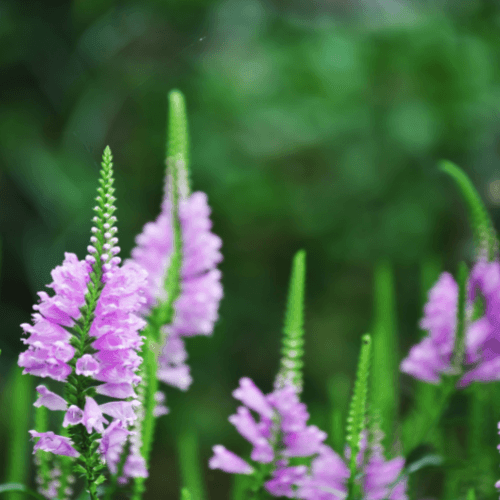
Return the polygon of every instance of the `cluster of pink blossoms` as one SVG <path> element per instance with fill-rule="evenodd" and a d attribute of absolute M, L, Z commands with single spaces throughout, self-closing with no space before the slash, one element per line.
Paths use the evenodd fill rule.
<path fill-rule="evenodd" d="M 211 232 L 210 210 L 205 192 L 195 192 L 188 196 L 180 197 L 178 208 L 182 241 L 181 293 L 174 304 L 175 314 L 172 324 L 164 327 L 167 339 L 159 359 L 158 379 L 185 391 L 192 382 L 189 367 L 186 363 L 187 355 L 182 337 L 191 336 L 198 334 L 209 335 L 213 332 L 213 327 L 218 317 L 218 309 L 223 293 L 220 281 L 221 273 L 215 266 L 223 259 L 220 250 L 222 243 L 220 238 Z M 173 250 L 173 236 L 171 220 L 172 205 L 167 194 L 162 204 L 161 212 L 155 221 L 147 223 L 136 239 L 137 246 L 132 250 L 133 260 L 148 271 L 148 284 L 145 295 L 146 300 L 141 312 L 145 317 L 158 302 L 162 302 L 166 299 L 165 280 Z"/>
<path fill-rule="evenodd" d="M 146 323 L 137 314 L 145 300 L 143 291 L 146 286 L 147 272 L 132 262 L 119 267 L 118 248 L 112 231 L 105 234 L 104 250 L 110 253 L 103 255 L 104 286 L 98 300 L 89 334 L 94 340 L 91 344 L 96 353 L 86 354 L 75 360 L 75 349 L 70 342 L 72 335 L 67 329 L 71 329 L 82 316 L 80 309 L 86 307 L 86 295 L 95 258 L 90 254 L 85 261 L 79 261 L 74 254 L 66 253 L 64 262 L 52 271 L 53 282 L 49 285 L 55 292 L 52 297 L 43 291 L 39 293 L 40 303 L 34 306 L 33 323 L 20 325 L 29 337 L 22 341 L 30 347 L 19 356 L 19 365 L 24 367 L 24 373 L 66 382 L 73 371 L 77 375 L 88 377 L 99 383 L 94 387 L 98 394 L 121 400 L 98 404 L 93 397 L 86 396 L 84 408 L 73 405 L 69 406 L 64 398 L 52 392 L 42 385 L 37 387 L 39 397 L 34 406 L 44 406 L 51 410 L 65 412 L 63 427 L 83 424 L 89 434 L 95 431 L 101 435 L 99 450 L 111 473 L 116 473 L 119 457 L 130 432 L 128 428 L 136 417 L 134 409 L 136 405 L 134 388 L 140 381 L 137 371 L 142 360 L 138 354 L 143 338 L 138 334 Z M 30 431 L 31 435 L 40 439 L 33 448 L 76 458 L 79 454 L 69 438 L 49 432 Z M 147 477 L 147 470 L 138 449 L 131 449 L 123 470 L 122 483 L 128 477 Z M 111 423 L 104 415 L 112 418 Z"/>
<path fill-rule="evenodd" d="M 500 262 L 480 260 L 475 265 L 470 273 L 468 287 L 467 318 L 465 333 L 465 372 L 458 384 L 462 387 L 474 381 L 486 381 L 500 380 Z M 440 383 L 442 374 L 452 374 L 454 369 L 451 365 L 455 342 L 458 300 L 458 286 L 451 274 L 444 272 L 429 293 L 429 299 L 424 309 L 425 314 L 420 324 L 421 328 L 428 331 L 428 335 L 418 344 L 412 347 L 407 357 L 401 362 L 401 370 L 419 379 L 432 383 Z M 484 315 L 472 322 L 473 303 L 479 295 L 484 301 Z"/>
<path fill-rule="evenodd" d="M 299 401 L 296 388 L 291 385 L 278 389 L 267 395 L 263 394 L 249 378 L 242 378 L 240 382 L 240 387 L 233 392 L 233 396 L 243 402 L 244 406 L 239 407 L 236 415 L 229 416 L 229 421 L 235 426 L 239 433 L 253 445 L 251 459 L 255 462 L 266 464 L 275 463 L 275 469 L 271 472 L 272 477 L 264 485 L 265 489 L 274 496 L 282 496 L 307 500 L 340 500 L 346 498 L 349 470 L 344 460 L 328 446 L 323 443 L 327 435 L 315 426 L 306 426 L 309 416 L 305 405 Z M 379 439 L 371 449 L 370 455 L 365 466 L 363 462 L 367 448 L 365 439 L 360 453 L 357 458 L 359 467 L 363 472 L 363 491 L 365 500 L 406 500 L 406 479 L 397 479 L 404 466 L 404 459 L 399 457 L 389 461 L 385 461 Z M 209 467 L 231 473 L 252 474 L 255 468 L 220 444 L 213 447 L 214 455 L 209 462 Z M 310 469 L 306 465 L 289 466 L 292 457 L 312 457 Z M 257 423 L 250 410 L 254 411 L 260 417 Z"/>

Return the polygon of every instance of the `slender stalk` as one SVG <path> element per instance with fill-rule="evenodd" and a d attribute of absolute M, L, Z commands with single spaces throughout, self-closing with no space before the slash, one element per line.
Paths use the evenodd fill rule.
<path fill-rule="evenodd" d="M 205 496 L 203 484 L 202 473 L 200 466 L 199 449 L 197 435 L 192 429 L 184 429 L 180 434 L 177 443 L 180 469 L 182 482 L 197 500 L 204 500 Z"/>
<path fill-rule="evenodd" d="M 25 482 L 27 475 L 26 463 L 28 454 L 28 437 L 30 408 L 32 399 L 32 384 L 31 377 L 22 376 L 22 370 L 16 366 L 12 372 L 13 380 L 11 404 L 10 431 L 10 444 L 8 448 L 9 452 L 6 477 L 9 483 L 21 483 Z M 17 500 L 23 497 L 18 493 L 11 493 L 8 497 L 12 500 Z"/>

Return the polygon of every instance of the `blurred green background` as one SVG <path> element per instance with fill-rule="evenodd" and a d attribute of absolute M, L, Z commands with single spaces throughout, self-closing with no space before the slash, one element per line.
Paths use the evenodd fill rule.
<path fill-rule="evenodd" d="M 80 0 L 65 2 L 4 0 L 0 5 L 0 215 L 1 247 L 0 470 L 4 470 L 11 433 L 8 425 L 15 361 L 22 348 L 20 323 L 29 321 L 36 295 L 50 280 L 50 270 L 62 262 L 64 250 L 85 256 L 101 152 L 109 143 L 115 158 L 119 237 L 123 255 L 127 257 L 142 226 L 158 214 L 163 182 L 167 92 L 175 87 L 186 93 L 190 122 L 193 189 L 208 192 L 215 232 L 222 237 L 224 298 L 213 337 L 186 339 L 194 382 L 187 394 L 167 388 L 167 403 L 172 412 L 160 420 L 147 498 L 178 498 L 182 471 L 175 451 L 188 426 L 198 434 L 207 498 L 227 498 L 231 477 L 207 467 L 212 445 L 220 443 L 243 455 L 249 448 L 226 419 L 238 406 L 230 395 L 242 376 L 250 376 L 267 393 L 278 367 L 280 337 L 291 258 L 300 247 L 307 250 L 306 341 L 304 401 L 309 405 L 312 422 L 329 431 L 331 407 L 327 382 L 337 374 L 337 386 L 353 379 L 360 336 L 371 328 L 373 316 L 373 271 L 375 263 L 387 259 L 394 265 L 400 360 L 419 337 L 417 323 L 421 312 L 420 265 L 424 259 L 436 259 L 454 273 L 458 260 L 472 258 L 471 235 L 463 206 L 452 182 L 437 171 L 436 162 L 443 157 L 456 162 L 469 174 L 498 222 L 500 198 L 499 148 L 500 144 L 500 6 L 495 1 L 339 0 L 230 0 L 211 2 L 199 0 L 144 1 Z M 403 411 L 416 385 L 406 377 L 400 377 Z"/>

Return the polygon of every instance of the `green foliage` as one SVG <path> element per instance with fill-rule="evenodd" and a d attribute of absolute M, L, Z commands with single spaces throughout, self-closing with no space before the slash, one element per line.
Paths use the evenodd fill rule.
<path fill-rule="evenodd" d="M 305 274 L 306 270 L 305 263 L 305 250 L 300 250 L 295 255 L 293 260 L 285 318 L 282 342 L 283 346 L 281 351 L 282 355 L 280 369 L 276 381 L 277 385 L 281 387 L 286 382 L 290 382 L 300 390 L 302 390 L 303 380 L 302 369 L 303 365 L 304 323 L 304 305 L 305 283 Z"/>
<path fill-rule="evenodd" d="M 376 265 L 374 275 L 374 324 L 372 328 L 373 334 L 373 351 L 371 397 L 371 402 L 380 411 L 381 421 L 381 427 L 385 437 L 390 439 L 394 433 L 399 399 L 399 390 L 398 341 L 396 329 L 396 303 L 393 271 L 389 262 L 381 261 Z"/>
<path fill-rule="evenodd" d="M 483 255 L 492 261 L 498 254 L 498 244 L 493 224 L 489 215 L 476 189 L 464 171 L 449 161 L 443 161 L 439 164 L 441 170 L 451 176 L 456 183 L 467 205 L 471 224 L 475 240 L 476 248 L 478 255 Z"/>
<path fill-rule="evenodd" d="M 181 478 L 181 482 L 196 500 L 204 500 L 206 497 L 200 460 L 198 439 L 194 429 L 185 427 L 180 433 L 177 440 L 177 445 L 179 465 Z"/>
<path fill-rule="evenodd" d="M 347 421 L 347 436 L 346 441 L 350 448 L 350 463 L 349 461 L 350 476 L 348 482 L 348 498 L 352 499 L 355 494 L 356 458 L 360 448 L 361 437 L 366 425 L 367 396 L 368 390 L 368 381 L 370 369 L 370 362 L 372 342 L 371 338 L 369 334 L 365 334 L 362 338 L 362 344 L 359 358 L 358 367 L 353 393 L 350 404 L 349 415 Z"/>
<path fill-rule="evenodd" d="M 33 396 L 32 383 L 31 377 L 22 375 L 22 368 L 16 367 L 12 374 L 13 378 L 11 391 L 9 433 L 10 438 L 8 444 L 9 455 L 7 465 L 6 478 L 9 483 L 24 483 L 27 479 L 27 469 L 26 464 L 28 455 L 30 420 L 31 408 Z M 20 500 L 22 496 L 16 493 L 11 493 L 9 496 L 10 500 Z"/>

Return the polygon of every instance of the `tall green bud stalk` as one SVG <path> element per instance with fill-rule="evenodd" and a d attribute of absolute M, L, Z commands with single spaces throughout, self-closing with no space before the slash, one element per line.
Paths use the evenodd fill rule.
<path fill-rule="evenodd" d="M 372 342 L 370 334 L 365 334 L 362 338 L 362 343 L 356 378 L 347 421 L 347 436 L 346 440 L 349 447 L 351 456 L 349 462 L 350 476 L 348 480 L 348 495 L 347 500 L 353 500 L 359 497 L 360 493 L 360 485 L 356 480 L 357 467 L 356 466 L 356 458 L 360 450 L 362 435 L 366 428 L 368 383 L 370 368 Z"/>
<path fill-rule="evenodd" d="M 143 347 L 142 383 L 138 390 L 139 396 L 143 403 L 144 413 L 139 416 L 136 426 L 136 432 L 140 432 L 142 439 L 141 453 L 148 467 L 154 434 L 155 424 L 155 417 L 153 412 L 156 404 L 155 397 L 158 387 L 157 372 L 158 366 L 157 361 L 167 340 L 164 327 L 172 323 L 174 318 L 174 304 L 181 291 L 182 243 L 182 237 L 178 211 L 179 195 L 185 196 L 189 195 L 188 173 L 188 145 L 187 116 L 184 98 L 181 92 L 174 90 L 169 93 L 169 120 L 167 136 L 167 183 L 166 188 L 172 204 L 172 214 L 173 248 L 169 266 L 165 276 L 166 301 L 154 307 L 147 319 L 148 324 L 144 332 L 146 341 Z M 133 500 L 140 500 L 145 490 L 145 478 L 136 478 L 134 482 Z"/>
<path fill-rule="evenodd" d="M 275 388 L 282 388 L 285 384 L 290 383 L 300 392 L 303 386 L 303 377 L 302 370 L 303 366 L 304 324 L 304 306 L 305 284 L 305 275 L 306 269 L 305 260 L 306 254 L 304 250 L 300 250 L 295 255 L 293 260 L 283 332 L 280 368 L 275 383 Z"/>

